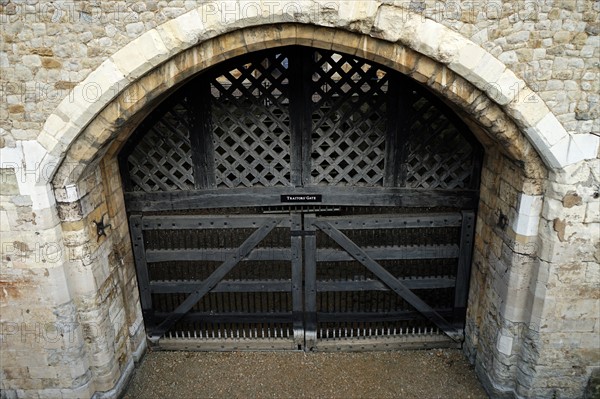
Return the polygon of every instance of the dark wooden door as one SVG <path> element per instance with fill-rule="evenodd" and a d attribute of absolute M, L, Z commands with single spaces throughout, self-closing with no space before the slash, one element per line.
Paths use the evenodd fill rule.
<path fill-rule="evenodd" d="M 190 81 L 163 102 L 136 130 L 120 155 L 144 317 L 150 339 L 162 347 L 209 349 L 245 349 L 276 348 L 318 350 L 406 345 L 429 346 L 455 345 L 462 338 L 482 149 L 458 117 L 426 89 L 397 72 L 358 57 L 302 47 L 286 47 L 244 55 L 218 65 Z"/>
<path fill-rule="evenodd" d="M 447 345 L 460 341 L 464 315 L 474 220 L 472 211 L 421 214 L 393 213 L 372 213 L 371 207 L 345 209 L 312 207 L 307 209 L 267 210 L 262 214 L 132 216 L 130 220 L 143 309 L 148 335 L 155 344 L 164 338 L 162 347 L 209 349 L 325 349 L 367 346 L 371 348 L 410 345 Z"/>

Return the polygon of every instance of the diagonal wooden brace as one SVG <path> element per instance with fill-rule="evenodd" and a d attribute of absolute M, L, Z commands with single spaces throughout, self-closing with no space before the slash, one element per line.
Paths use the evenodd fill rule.
<path fill-rule="evenodd" d="M 417 296 L 407 287 L 397 279 L 382 266 L 374 260 L 340 231 L 327 222 L 316 222 L 313 224 L 320 229 L 337 243 L 354 258 L 368 269 L 379 278 L 382 282 L 399 295 L 429 320 L 435 324 L 447 335 L 456 342 L 462 341 L 462 333 L 453 326 L 437 312 Z"/>
<path fill-rule="evenodd" d="M 241 245 L 236 252 L 228 257 L 210 276 L 195 287 L 192 292 L 163 322 L 150 332 L 148 337 L 151 342 L 155 343 L 199 301 L 219 283 L 225 276 L 230 271 L 252 251 L 283 219 L 270 220 L 262 225 L 247 238 Z"/>

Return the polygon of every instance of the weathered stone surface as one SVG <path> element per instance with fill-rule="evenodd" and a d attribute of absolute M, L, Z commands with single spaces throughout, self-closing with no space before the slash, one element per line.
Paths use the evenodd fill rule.
<path fill-rule="evenodd" d="M 229 56 L 277 45 L 300 44 L 330 48 L 372 58 L 411 76 L 445 95 L 462 110 L 486 147 L 474 258 L 466 346 L 477 366 L 498 388 L 527 397 L 580 397 L 597 360 L 598 302 L 593 289 L 600 279 L 600 217 L 598 155 L 600 124 L 598 10 L 594 2 L 558 1 L 551 5 L 503 0 L 499 3 L 472 2 L 452 12 L 445 2 L 338 1 L 98 2 L 75 4 L 71 7 L 34 1 L 0 2 L 0 69 L 0 162 L 0 228 L 3 247 L 12 252 L 8 262 L 3 251 L 0 275 L 20 280 L 29 271 L 36 277 L 9 293 L 12 307 L 2 309 L 3 320 L 60 323 L 81 320 L 71 341 L 58 344 L 12 341 L 2 360 L 8 370 L 3 377 L 3 393 L 35 397 L 90 397 L 95 391 L 110 390 L 127 367 L 119 359 L 131 359 L 143 338 L 135 272 L 128 244 L 128 228 L 117 168 L 102 176 L 99 160 L 118 135 L 101 166 L 114 161 L 114 155 L 129 132 L 124 122 L 148 112 L 147 103 L 184 78 Z M 90 219 L 109 212 L 114 235 L 97 243 Z M 256 29 L 210 41 L 215 37 L 251 25 Z M 531 143 L 550 169 L 549 174 L 539 165 Z M 71 195 L 63 186 L 82 177 Z M 188 49 L 195 49 L 171 63 L 167 60 Z M 543 198 L 541 214 L 538 203 L 523 195 Z M 503 229 L 498 223 L 501 214 L 508 219 Z M 57 185 L 57 204 L 49 182 Z M 89 327 L 102 326 L 106 335 Z M 322 27 L 339 27 L 334 32 Z"/>

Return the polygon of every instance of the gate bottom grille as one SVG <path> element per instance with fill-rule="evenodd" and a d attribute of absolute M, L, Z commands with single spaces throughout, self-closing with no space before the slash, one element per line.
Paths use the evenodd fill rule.
<path fill-rule="evenodd" d="M 461 344 L 451 339 L 443 333 L 430 331 L 419 333 L 407 332 L 403 334 L 391 335 L 384 335 L 365 337 L 336 337 L 319 339 L 317 347 L 311 350 L 318 352 L 394 350 L 403 349 L 457 348 L 461 348 Z M 170 333 L 159 341 L 154 350 L 210 351 L 242 351 L 305 350 L 299 345 L 295 345 L 292 339 L 286 338 L 196 338 L 187 333 Z"/>

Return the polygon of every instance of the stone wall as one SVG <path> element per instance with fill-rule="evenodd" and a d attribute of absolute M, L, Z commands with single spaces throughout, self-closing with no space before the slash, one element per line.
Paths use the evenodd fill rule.
<path fill-rule="evenodd" d="M 585 0 L 537 1 L 528 0 L 484 2 L 472 1 L 372 1 L 363 6 L 354 1 L 252 1 L 171 1 L 107 2 L 75 1 L 56 2 L 3 0 L 0 4 L 0 21 L 3 25 L 0 58 L 5 103 L 0 114 L 5 145 L 14 145 L 15 140 L 35 140 L 47 117 L 72 88 L 105 60 L 134 39 L 163 23 L 204 4 L 204 20 L 216 18 L 232 23 L 245 17 L 251 19 L 259 13 L 274 22 L 313 22 L 324 25 L 344 25 L 353 30 L 369 32 L 378 8 L 380 13 L 392 4 L 400 10 L 399 17 L 408 18 L 409 12 L 435 21 L 465 36 L 500 60 L 527 83 L 543 99 L 570 133 L 587 133 L 600 130 L 600 110 L 598 60 L 600 56 L 598 3 Z M 94 101 L 93 87 L 89 87 L 88 100 Z"/>
<path fill-rule="evenodd" d="M 547 397 L 580 397 L 598 359 L 600 256 L 600 167 L 597 134 L 600 130 L 599 100 L 600 12 L 598 2 L 582 1 L 425 2 L 411 1 L 239 1 L 51 2 L 0 0 L 0 163 L 0 225 L 2 252 L 0 268 L 0 338 L 2 342 L 2 395 L 24 397 L 87 397 L 100 390 L 115 395 L 126 379 L 145 342 L 116 155 L 129 130 L 151 109 L 152 101 L 195 68 L 264 45 L 299 44 L 325 46 L 330 41 L 398 69 L 429 86 L 456 107 L 486 147 L 476 239 L 465 348 L 491 393 L 498 396 Z M 105 236 L 97 237 L 95 223 L 103 218 L 112 225 Z M 198 43 L 207 43 L 190 55 L 166 61 Z M 249 26 L 257 26 L 239 35 L 217 36 Z M 463 82 L 450 88 L 446 76 L 453 82 Z M 314 32 L 320 26 L 334 28 Z"/>

